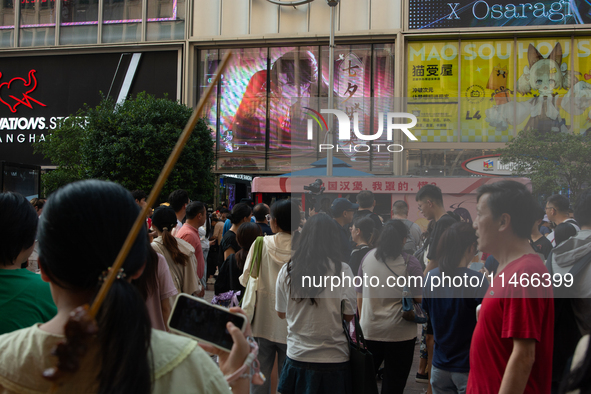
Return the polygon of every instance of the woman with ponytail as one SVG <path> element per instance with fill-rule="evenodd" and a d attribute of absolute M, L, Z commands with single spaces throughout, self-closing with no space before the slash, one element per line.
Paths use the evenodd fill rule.
<path fill-rule="evenodd" d="M 361 262 L 367 253 L 373 248 L 379 234 L 379 230 L 376 229 L 374 220 L 366 215 L 355 219 L 351 228 L 351 236 L 352 240 L 356 245 L 352 251 L 348 263 L 353 273 L 357 273 Z"/>
<path fill-rule="evenodd" d="M 154 210 L 152 218 L 152 225 L 158 236 L 152 241 L 152 246 L 156 252 L 163 255 L 167 261 L 174 284 L 179 293 L 184 293 L 199 296 L 204 296 L 204 289 L 200 286 L 197 274 L 197 260 L 195 254 L 195 249 L 187 242 L 179 238 L 174 237 L 171 232 L 177 223 L 176 214 L 172 208 L 165 206 L 160 206 Z M 173 303 L 176 297 L 170 299 Z"/>
<path fill-rule="evenodd" d="M 72 311 L 77 307 L 92 302 L 124 242 L 139 213 L 139 209 L 130 193 L 120 185 L 95 180 L 70 183 L 50 196 L 39 223 L 39 262 L 42 280 L 49 282 L 58 313 L 51 321 L 0 336 L 0 393 L 49 392 L 52 383 L 43 378 L 42 372 L 56 362 L 50 351 L 64 339 L 65 325 Z M 88 344 L 77 371 L 66 375 L 60 383 L 59 393 L 137 394 L 182 393 L 229 393 L 230 389 L 223 375 L 233 374 L 244 362 L 250 348 L 241 331 L 230 323 L 227 328 L 234 338 L 234 347 L 231 353 L 220 354 L 220 371 L 205 352 L 191 339 L 152 329 L 144 300 L 131 281 L 141 275 L 145 265 L 148 237 L 143 226 L 96 317 L 98 331 Z M 248 393 L 248 379 L 241 379 L 233 383 L 232 392 Z"/>

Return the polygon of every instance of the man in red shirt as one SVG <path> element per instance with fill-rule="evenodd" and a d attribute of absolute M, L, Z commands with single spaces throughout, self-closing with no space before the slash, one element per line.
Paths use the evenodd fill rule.
<path fill-rule="evenodd" d="M 200 227 L 205 223 L 206 217 L 206 208 L 204 204 L 197 201 L 193 201 L 186 206 L 186 219 L 185 223 L 175 235 L 175 237 L 182 239 L 192 245 L 195 249 L 195 254 L 197 261 L 197 276 L 202 283 L 204 288 L 206 287 L 205 268 L 205 262 L 200 240 L 198 229 Z"/>
<path fill-rule="evenodd" d="M 535 216 L 536 201 L 524 185 L 513 181 L 501 181 L 478 188 L 477 201 L 477 217 L 474 223 L 478 238 L 478 246 L 481 251 L 492 254 L 500 263 L 495 278 L 487 277 L 490 285 L 482 304 L 470 349 L 470 370 L 467 393 L 518 393 L 545 394 L 551 391 L 554 309 L 551 279 L 543 262 L 528 243 Z"/>

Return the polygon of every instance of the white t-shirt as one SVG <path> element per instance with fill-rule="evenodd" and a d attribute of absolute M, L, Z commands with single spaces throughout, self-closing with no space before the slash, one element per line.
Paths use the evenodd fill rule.
<path fill-rule="evenodd" d="M 348 282 L 343 286 L 336 288 L 331 292 L 330 283 L 320 296 L 315 298 L 317 305 L 312 305 L 309 300 L 305 299 L 299 302 L 291 298 L 289 286 L 286 284 L 287 264 L 282 267 L 278 275 L 276 285 L 276 298 L 275 309 L 279 312 L 285 312 L 288 326 L 287 343 L 287 356 L 295 361 L 317 363 L 339 363 L 349 361 L 349 353 L 348 342 L 343 329 L 341 317 L 341 301 L 344 300 L 344 314 L 353 315 L 356 310 L 356 293 L 353 283 L 353 275 L 351 269 L 346 263 L 342 263 L 342 273 L 334 274 L 351 278 L 351 287 Z M 328 296 L 332 298 L 324 298 Z"/>
<path fill-rule="evenodd" d="M 200 227 L 199 226 L 198 231 L 199 235 L 202 249 L 204 253 L 210 249 L 209 239 L 205 237 L 206 233 L 206 226 L 204 225 Z"/>

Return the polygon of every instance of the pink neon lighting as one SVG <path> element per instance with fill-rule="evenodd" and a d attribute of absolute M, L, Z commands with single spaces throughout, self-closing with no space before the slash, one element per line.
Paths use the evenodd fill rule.
<path fill-rule="evenodd" d="M 157 18 L 148 18 L 146 22 L 156 22 L 175 21 L 177 18 L 177 0 L 173 0 L 173 13 L 171 17 Z M 125 19 L 121 20 L 104 20 L 102 24 L 113 24 L 136 23 L 140 23 L 143 21 L 140 19 Z M 99 21 L 83 21 L 79 22 L 71 22 L 61 23 L 61 26 L 72 26 L 93 25 L 97 25 Z M 20 28 L 27 28 L 50 27 L 55 27 L 55 23 L 50 23 L 46 24 L 41 24 L 21 25 Z M 0 30 L 9 29 L 13 29 L 14 25 L 10 26 L 0 26 Z"/>

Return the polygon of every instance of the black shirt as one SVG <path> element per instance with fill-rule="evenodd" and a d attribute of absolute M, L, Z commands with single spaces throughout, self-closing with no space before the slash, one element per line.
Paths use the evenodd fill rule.
<path fill-rule="evenodd" d="M 239 300 L 243 296 L 245 288 L 239 283 L 239 278 L 242 274 L 242 270 L 238 268 L 235 256 L 235 254 L 231 254 L 224 262 L 219 269 L 219 273 L 214 286 L 214 291 L 216 295 L 232 290 L 239 291 L 240 289 L 241 293 Z"/>
<path fill-rule="evenodd" d="M 339 230 L 339 236 L 341 239 L 341 247 L 342 255 L 343 259 L 346 259 L 351 253 L 351 246 L 349 242 L 350 234 L 348 234 L 347 230 L 342 226 L 334 219 L 333 219 L 336 225 L 338 226 Z"/>
<path fill-rule="evenodd" d="M 236 238 L 236 234 L 232 231 L 228 230 L 222 239 L 221 244 L 222 254 L 231 247 L 234 251 L 234 253 L 238 252 L 241 248 L 237 242 Z"/>
<path fill-rule="evenodd" d="M 438 243 L 441 236 L 446 229 L 456 222 L 454 218 L 447 214 L 444 214 L 435 224 L 433 232 L 431 234 L 429 244 L 429 251 L 427 257 L 430 260 L 434 260 Z"/>
<path fill-rule="evenodd" d="M 536 252 L 543 254 L 546 260 L 548 256 L 553 247 L 551 242 L 544 236 L 540 237 L 537 241 L 531 243 L 532 247 L 536 250 Z"/>
<path fill-rule="evenodd" d="M 373 220 L 376 227 L 376 229 L 381 230 L 382 228 L 382 222 L 379 217 L 378 215 L 371 211 L 367 210 L 359 210 L 355 212 L 354 216 L 354 220 L 355 220 L 360 217 L 368 216 Z"/>
<path fill-rule="evenodd" d="M 371 249 L 368 245 L 363 245 L 361 246 L 355 247 L 351 253 L 350 258 L 348 263 L 355 277 L 358 273 L 359 267 L 362 261 L 365 256 Z"/>
<path fill-rule="evenodd" d="M 271 228 L 268 224 L 264 223 L 261 223 L 257 222 L 256 224 L 261 228 L 263 235 L 274 235 L 274 234 L 271 229 Z"/>

